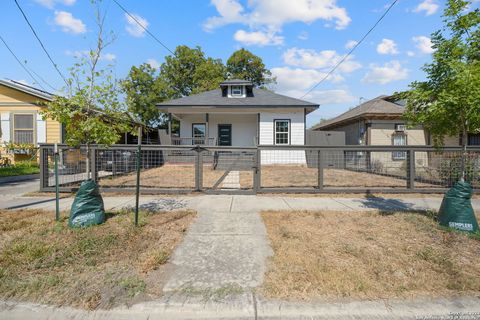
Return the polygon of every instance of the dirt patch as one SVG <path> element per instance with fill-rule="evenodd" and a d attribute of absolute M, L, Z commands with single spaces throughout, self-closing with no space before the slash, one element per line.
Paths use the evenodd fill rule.
<path fill-rule="evenodd" d="M 89 309 L 108 308 L 119 305 L 130 304 L 159 297 L 162 293 L 162 282 L 169 267 L 167 262 L 174 249 L 181 240 L 195 215 L 193 211 L 185 210 L 151 213 L 140 213 L 140 227 L 133 227 L 131 212 L 125 211 L 108 214 L 109 218 L 104 224 L 86 229 L 68 229 L 65 213 L 60 222 L 53 222 L 54 213 L 35 210 L 23 210 L 21 211 L 0 211 L 0 299 L 9 299 L 30 301 L 49 304 L 64 305 Z"/>
<path fill-rule="evenodd" d="M 480 234 L 473 236 L 443 229 L 430 217 L 415 213 L 403 213 L 383 214 L 379 212 L 299 212 L 263 212 L 262 214 L 274 252 L 262 291 L 267 297 L 285 299 L 316 300 L 410 298 L 424 296 L 476 295 L 480 293 Z"/>

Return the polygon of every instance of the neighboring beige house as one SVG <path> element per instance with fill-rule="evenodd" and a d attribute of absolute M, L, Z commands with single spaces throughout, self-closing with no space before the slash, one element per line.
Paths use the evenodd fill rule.
<path fill-rule="evenodd" d="M 28 153 L 24 153 L 22 149 L 16 150 L 8 150 L 4 147 L 8 144 L 20 146 L 24 146 L 28 145 L 34 147 L 41 143 L 53 143 L 62 141 L 62 126 L 57 122 L 50 119 L 43 119 L 40 112 L 46 107 L 46 103 L 52 100 L 53 96 L 49 93 L 16 81 L 8 80 L 0 80 L 0 160 L 4 159 L 8 159 L 13 162 L 31 159 L 34 154 Z"/>
<path fill-rule="evenodd" d="M 387 96 L 381 96 L 365 102 L 332 119 L 320 123 L 312 127 L 312 130 L 327 131 L 340 131 L 345 133 L 345 145 L 381 145 L 385 146 L 406 145 L 431 145 L 430 135 L 420 126 L 413 128 L 407 128 L 403 116 L 405 109 L 404 105 L 391 99 Z M 347 162 L 361 165 L 367 163 L 372 169 L 386 173 L 393 172 L 405 167 L 407 154 L 403 152 L 353 152 L 347 155 Z M 415 158 L 417 166 L 428 166 L 427 152 L 416 152 Z M 458 137 L 449 137 L 445 139 L 445 146 L 460 146 L 460 141 Z M 469 135 L 468 145 L 480 145 L 480 135 Z"/>

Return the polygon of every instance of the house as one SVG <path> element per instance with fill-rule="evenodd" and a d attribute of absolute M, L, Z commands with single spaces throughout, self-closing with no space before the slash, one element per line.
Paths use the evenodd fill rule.
<path fill-rule="evenodd" d="M 255 88 L 251 82 L 245 80 L 231 79 L 221 83 L 220 88 L 213 90 L 157 104 L 160 111 L 168 114 L 180 122 L 179 137 L 174 137 L 168 132 L 172 144 L 185 145 L 211 145 L 245 147 L 260 145 L 274 145 L 279 147 L 294 145 L 305 145 L 306 125 L 306 116 L 311 112 L 317 109 L 320 105 L 274 93 L 267 90 Z M 305 153 L 300 151 L 274 150 L 270 151 L 262 150 L 262 163 L 281 161 L 305 163 Z M 297 158 L 293 153 L 299 153 Z"/>
<path fill-rule="evenodd" d="M 8 159 L 13 162 L 31 159 L 33 155 L 31 148 L 24 147 L 35 147 L 40 143 L 49 143 L 62 142 L 63 138 L 62 127 L 59 122 L 49 119 L 43 120 L 40 111 L 45 107 L 45 103 L 51 101 L 53 97 L 50 93 L 13 80 L 0 80 L 0 158 Z M 8 151 L 6 147 L 8 143 L 10 147 Z"/>
<path fill-rule="evenodd" d="M 319 123 L 310 129 L 321 131 L 340 131 L 345 133 L 345 141 L 346 145 L 431 145 L 431 136 L 420 126 L 412 128 L 407 128 L 406 123 L 403 117 L 405 110 L 404 104 L 400 101 L 394 101 L 388 96 L 381 96 L 365 102 L 332 119 Z M 446 146 L 457 146 L 461 145 L 460 137 L 446 137 L 444 142 Z M 480 145 L 480 135 L 476 134 L 469 134 L 468 139 L 468 145 Z"/>
<path fill-rule="evenodd" d="M 371 145 L 394 146 L 417 145 L 431 145 L 431 137 L 421 126 L 407 128 L 403 115 L 405 111 L 405 107 L 402 101 L 395 101 L 388 96 L 381 96 L 363 103 L 330 120 L 324 121 L 312 127 L 311 130 L 324 131 L 340 131 L 345 133 L 345 145 Z M 366 166 L 371 170 L 378 171 L 385 173 L 394 172 L 400 169 L 404 171 L 407 156 L 406 152 L 351 152 L 346 154 L 346 163 L 351 165 Z M 416 165 L 420 167 L 426 167 L 433 158 L 425 152 L 416 152 L 415 159 Z M 446 137 L 444 142 L 446 146 L 460 146 L 460 137 Z M 470 134 L 468 140 L 468 145 L 480 145 L 480 135 Z"/>

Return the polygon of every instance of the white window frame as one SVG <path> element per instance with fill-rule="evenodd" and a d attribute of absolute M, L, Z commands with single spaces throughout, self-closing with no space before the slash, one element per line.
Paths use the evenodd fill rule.
<path fill-rule="evenodd" d="M 35 145 L 36 143 L 36 118 L 34 113 L 25 113 L 20 112 L 16 113 L 12 113 L 11 116 L 11 130 L 12 134 L 11 137 L 11 141 L 14 143 L 22 143 L 16 141 L 15 134 L 16 131 L 32 131 L 32 140 L 31 144 Z M 17 116 L 21 116 L 24 115 L 28 115 L 32 117 L 32 129 L 26 129 L 24 128 L 16 129 L 15 124 L 15 117 Z"/>
<path fill-rule="evenodd" d="M 402 146 L 407 145 L 407 135 L 402 133 L 394 133 L 392 136 L 392 145 L 395 146 Z M 392 153 L 392 159 L 395 160 L 405 160 L 407 156 L 405 151 L 395 151 L 393 152 Z M 398 140 L 395 139 L 400 137 L 402 137 L 402 143 L 400 144 L 398 144 Z"/>
<path fill-rule="evenodd" d="M 277 145 L 290 145 L 290 139 L 291 127 L 291 123 L 290 119 L 276 119 L 278 120 L 274 120 L 274 131 L 274 144 Z M 287 122 L 288 126 L 287 127 L 287 132 L 277 132 L 277 123 L 280 122 Z M 277 140 L 277 134 L 281 134 L 282 135 L 286 134 L 287 136 L 287 142 L 285 143 L 278 143 Z"/>
<path fill-rule="evenodd" d="M 244 90 L 243 86 L 239 85 L 232 85 L 230 89 L 231 96 L 238 97 L 244 96 L 243 95 Z M 239 90 L 239 93 L 235 93 L 236 90 Z"/>
<path fill-rule="evenodd" d="M 400 132 L 405 132 L 407 129 L 405 124 L 395 124 L 395 131 Z"/>

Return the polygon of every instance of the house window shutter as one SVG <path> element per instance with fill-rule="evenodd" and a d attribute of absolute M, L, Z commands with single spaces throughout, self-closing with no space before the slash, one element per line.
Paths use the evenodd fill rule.
<path fill-rule="evenodd" d="M 37 115 L 36 128 L 36 132 L 37 144 L 40 143 L 46 143 L 46 122 L 41 116 Z"/>
<path fill-rule="evenodd" d="M 1 113 L 0 116 L 0 135 L 1 141 L 6 142 L 10 142 L 11 138 L 10 140 L 10 113 Z"/>

